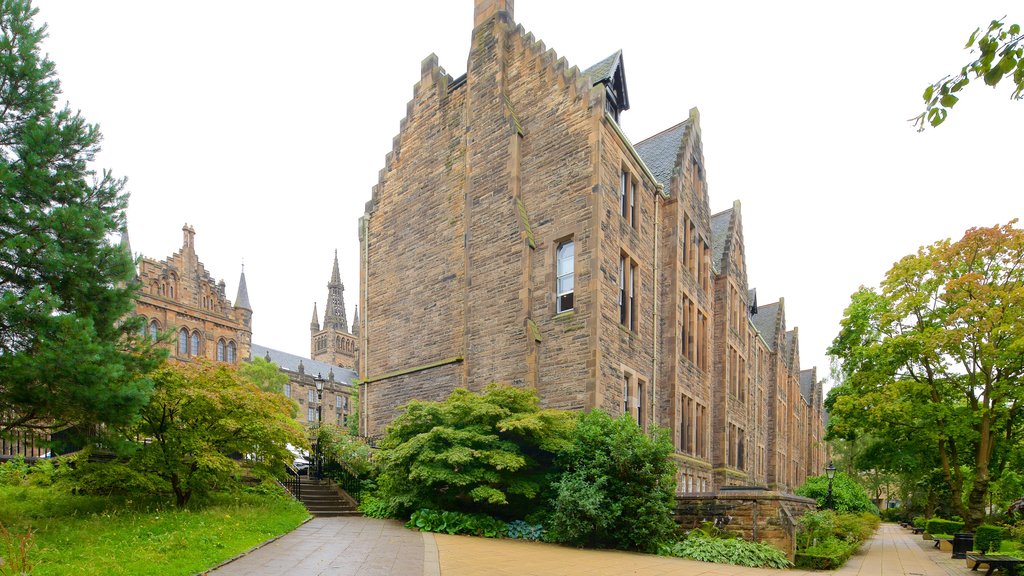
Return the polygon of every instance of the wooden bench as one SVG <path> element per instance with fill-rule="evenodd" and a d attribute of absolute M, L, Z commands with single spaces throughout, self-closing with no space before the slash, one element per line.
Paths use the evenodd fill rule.
<path fill-rule="evenodd" d="M 971 571 L 976 571 L 982 563 L 987 564 L 988 568 L 985 576 L 991 576 L 994 570 L 998 568 L 1005 568 L 1010 576 L 1016 575 L 1016 567 L 1021 564 L 1024 564 L 1024 560 L 1009 556 L 995 555 L 988 555 L 969 553 L 966 558 L 974 563 Z"/>
<path fill-rule="evenodd" d="M 925 528 L 923 527 L 912 527 L 911 529 L 914 535 L 915 534 L 920 534 L 924 532 Z"/>
<path fill-rule="evenodd" d="M 934 541 L 933 548 L 940 548 L 940 543 L 945 542 L 952 544 L 954 538 L 940 537 L 933 537 Z"/>

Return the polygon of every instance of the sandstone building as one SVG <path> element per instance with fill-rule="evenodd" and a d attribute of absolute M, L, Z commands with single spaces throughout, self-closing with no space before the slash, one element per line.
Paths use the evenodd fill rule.
<path fill-rule="evenodd" d="M 360 223 L 361 271 L 358 340 L 362 430 L 369 436 L 381 434 L 399 406 L 411 399 L 444 399 L 456 386 L 477 390 L 494 381 L 536 389 L 545 407 L 630 414 L 644 427 L 669 427 L 675 443 L 681 492 L 710 492 L 727 485 L 757 485 L 789 490 L 823 469 L 821 385 L 813 371 L 800 371 L 797 330 L 787 328 L 783 301 L 760 306 L 748 285 L 740 204 L 715 215 L 709 209 L 699 113 L 694 109 L 682 122 L 633 145 L 618 124 L 629 103 L 622 51 L 583 71 L 571 66 L 513 21 L 513 0 L 476 0 L 467 75 L 452 79 L 432 55 L 422 62 L 422 75 Z"/>
<path fill-rule="evenodd" d="M 154 340 L 167 331 L 176 334 L 171 347 L 171 359 L 186 362 L 199 358 L 236 365 L 259 356 L 276 363 L 289 380 L 284 392 L 299 404 L 298 421 L 305 423 L 347 424 L 353 408 L 351 383 L 356 374 L 344 355 L 321 355 L 321 359 L 304 358 L 252 343 L 252 308 L 249 300 L 244 270 L 241 274 L 234 304 L 226 298 L 224 280 L 215 281 L 199 259 L 195 249 L 195 230 L 186 224 L 183 228 L 183 248 L 164 260 L 140 257 L 137 274 L 141 287 L 136 303 L 136 313 L 146 319 L 147 335 Z M 325 333 L 332 335 L 346 334 L 349 340 L 355 340 L 347 331 L 336 256 L 329 290 L 329 307 L 339 299 L 340 315 L 337 326 L 330 310 L 325 320 Z M 128 236 L 124 234 L 120 242 L 130 251 Z M 321 396 L 316 393 L 317 379 L 323 384 Z"/>

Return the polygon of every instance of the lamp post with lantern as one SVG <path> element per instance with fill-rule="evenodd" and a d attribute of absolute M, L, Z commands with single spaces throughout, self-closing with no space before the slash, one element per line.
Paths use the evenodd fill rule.
<path fill-rule="evenodd" d="M 833 481 L 836 474 L 836 469 L 831 460 L 825 470 L 826 476 L 828 480 L 828 489 L 825 504 L 825 508 L 829 510 L 834 510 L 833 485 Z"/>
<path fill-rule="evenodd" d="M 324 382 L 322 375 L 318 373 L 314 380 L 317 396 L 316 414 L 317 418 L 314 440 L 314 470 L 317 480 L 322 479 L 323 463 L 319 435 L 322 422 L 322 401 Z"/>

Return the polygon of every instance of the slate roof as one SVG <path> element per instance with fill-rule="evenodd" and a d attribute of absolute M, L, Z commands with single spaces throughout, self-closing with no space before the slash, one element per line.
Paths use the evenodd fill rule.
<path fill-rule="evenodd" d="M 234 305 L 235 308 L 243 308 L 251 311 L 252 309 L 249 300 L 245 276 L 243 268 L 243 270 L 240 277 L 238 289 Z"/>
<path fill-rule="evenodd" d="M 766 304 L 758 307 L 757 311 L 751 318 L 755 327 L 762 336 L 770 350 L 774 350 L 775 338 L 774 340 L 776 322 L 780 309 L 780 302 L 773 302 L 775 303 Z"/>
<path fill-rule="evenodd" d="M 611 81 L 615 70 L 621 61 L 622 51 L 620 49 L 603 60 L 595 64 L 583 71 L 583 75 L 590 77 L 594 85 L 599 83 Z"/>
<path fill-rule="evenodd" d="M 256 344 L 251 344 L 251 353 L 253 358 L 258 357 L 268 358 L 283 369 L 298 373 L 300 361 L 303 366 L 305 374 L 310 375 L 320 374 L 326 379 L 330 380 L 330 374 L 333 372 L 335 382 L 351 385 L 353 380 L 358 377 L 357 372 L 312 359 L 302 357 Z"/>
<path fill-rule="evenodd" d="M 813 405 L 814 400 L 813 396 L 814 388 L 814 378 L 815 374 L 813 369 L 800 370 L 800 393 L 808 404 Z"/>
<path fill-rule="evenodd" d="M 676 165 L 680 148 L 689 123 L 687 120 L 646 139 L 634 145 L 634 148 L 656 179 L 660 183 L 668 190 Z"/>
<path fill-rule="evenodd" d="M 724 262 L 726 246 L 728 242 L 728 234 L 733 217 L 734 209 L 730 208 L 711 217 L 712 255 L 712 263 L 716 270 L 720 272 L 724 267 Z"/>

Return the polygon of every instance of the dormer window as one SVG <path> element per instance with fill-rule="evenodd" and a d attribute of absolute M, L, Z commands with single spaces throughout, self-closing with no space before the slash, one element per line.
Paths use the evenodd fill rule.
<path fill-rule="evenodd" d="M 605 89 L 605 109 L 608 115 L 612 117 L 616 123 L 620 123 L 620 116 L 621 112 L 629 109 L 628 97 L 625 80 L 622 54 L 620 50 L 586 70 L 583 74 L 589 76 L 594 86 L 603 85 Z"/>

